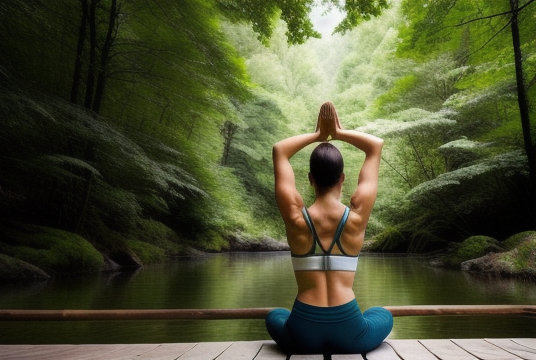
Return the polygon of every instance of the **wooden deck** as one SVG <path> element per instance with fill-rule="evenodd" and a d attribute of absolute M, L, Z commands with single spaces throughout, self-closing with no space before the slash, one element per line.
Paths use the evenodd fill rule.
<path fill-rule="evenodd" d="M 0 359 L 5 360 L 11 359 L 38 360 L 91 360 L 96 359 L 107 360 L 118 359 L 125 360 L 129 359 L 150 360 L 242 360 L 283 360 L 287 357 L 280 352 L 274 342 L 265 341 L 188 343 L 144 344 L 84 345 L 0 345 Z M 487 360 L 515 360 L 519 359 L 536 360 L 536 338 L 524 338 L 522 339 L 488 339 L 392 340 L 388 339 L 375 350 L 366 355 L 367 360 L 474 360 L 478 359 Z M 290 360 L 323 360 L 323 355 L 293 355 Z M 360 354 L 352 355 L 333 355 L 331 360 L 351 360 L 364 359 Z"/>

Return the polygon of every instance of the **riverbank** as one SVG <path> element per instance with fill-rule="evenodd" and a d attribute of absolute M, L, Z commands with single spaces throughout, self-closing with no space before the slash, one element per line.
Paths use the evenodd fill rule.
<path fill-rule="evenodd" d="M 468 238 L 463 243 L 451 243 L 446 249 L 436 252 L 432 255 L 426 255 L 430 258 L 428 262 L 430 266 L 462 271 L 478 276 L 504 278 L 517 278 L 536 283 L 536 231 L 526 231 L 514 235 L 503 241 L 499 241 L 488 236 L 475 236 Z M 361 252 L 374 252 L 376 247 L 373 240 L 367 240 Z M 406 253 L 399 253 L 400 256 L 406 256 Z"/>
<path fill-rule="evenodd" d="M 131 242 L 132 247 L 121 250 L 116 249 L 113 258 L 99 251 L 85 239 L 75 234 L 59 230 L 35 226 L 23 226 L 12 222 L 8 227 L 5 223 L 1 234 L 4 242 L 0 247 L 0 281 L 7 283 L 32 283 L 48 281 L 51 277 L 74 276 L 97 272 L 108 272 L 127 271 L 148 265 L 166 262 L 171 258 L 184 257 L 200 257 L 212 252 L 191 247 L 183 247 L 180 252 L 168 253 L 154 246 L 150 247 L 146 244 L 139 246 L 141 242 Z M 477 236 L 468 238 L 464 242 L 450 244 L 445 251 L 433 256 L 429 262 L 430 266 L 449 268 L 483 276 L 513 278 L 536 282 L 536 231 L 527 231 L 513 236 L 501 242 L 489 237 Z M 228 246 L 217 252 L 258 252 L 289 251 L 288 244 L 266 236 L 256 238 L 244 233 L 238 232 L 227 237 Z M 367 241 L 363 248 L 363 253 L 370 253 L 374 241 Z M 409 254 L 398 254 L 405 257 Z"/>
<path fill-rule="evenodd" d="M 435 257 L 430 262 L 431 266 L 444 267 L 464 271 L 481 276 L 496 277 L 517 278 L 533 282 L 536 282 L 536 231 L 527 231 L 515 235 L 501 242 L 489 237 L 481 236 L 470 237 L 461 243 L 451 244 L 443 255 Z"/>
<path fill-rule="evenodd" d="M 100 252 L 97 248 L 84 238 L 76 234 L 61 230 L 38 226 L 0 220 L 0 281 L 7 283 L 33 283 L 46 281 L 53 277 L 76 276 L 90 273 L 128 271 L 150 265 L 162 263 L 180 257 L 200 257 L 215 251 L 187 246 L 178 247 L 171 251 L 165 247 L 161 248 L 138 240 L 132 240 L 122 248 L 117 247 L 111 251 Z M 240 231 L 227 237 L 228 245 L 215 252 L 256 252 L 289 251 L 288 244 L 266 236 L 256 238 Z"/>

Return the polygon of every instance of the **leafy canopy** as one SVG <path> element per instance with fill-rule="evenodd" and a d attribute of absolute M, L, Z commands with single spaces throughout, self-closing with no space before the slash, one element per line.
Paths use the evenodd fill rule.
<path fill-rule="evenodd" d="M 322 37 L 314 28 L 309 16 L 312 9 L 317 3 L 313 0 L 216 0 L 217 6 L 222 13 L 231 20 L 236 22 L 243 21 L 249 23 L 257 34 L 260 41 L 266 44 L 271 37 L 276 24 L 275 20 L 280 17 L 287 25 L 288 29 L 286 33 L 289 45 L 303 44 L 310 38 L 318 38 Z M 360 22 L 380 15 L 383 9 L 387 9 L 389 5 L 386 0 L 349 0 L 345 1 L 335 0 L 322 0 L 321 4 L 329 9 L 335 8 L 345 12 L 346 16 L 333 32 L 343 34 L 357 26 Z"/>

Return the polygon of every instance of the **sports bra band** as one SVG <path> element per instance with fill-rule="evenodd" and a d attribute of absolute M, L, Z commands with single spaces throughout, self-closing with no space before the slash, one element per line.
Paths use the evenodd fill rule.
<path fill-rule="evenodd" d="M 295 271 L 310 271 L 314 270 L 319 271 L 356 271 L 358 260 L 358 256 L 351 256 L 345 253 L 343 248 L 340 242 L 340 238 L 348 217 L 350 209 L 346 207 L 342 217 L 337 227 L 334 237 L 330 246 L 327 250 L 324 250 L 317 234 L 314 226 L 306 208 L 304 206 L 302 213 L 307 224 L 313 236 L 313 243 L 310 250 L 305 255 L 298 255 L 291 253 L 292 264 Z M 331 252 L 336 243 L 342 254 L 331 254 Z"/>

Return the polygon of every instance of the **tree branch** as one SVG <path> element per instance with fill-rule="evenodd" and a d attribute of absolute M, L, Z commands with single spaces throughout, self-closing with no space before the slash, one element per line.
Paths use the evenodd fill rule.
<path fill-rule="evenodd" d="M 529 0 L 526 4 L 520 7 L 516 10 L 512 10 L 505 12 L 501 13 L 473 19 L 456 25 L 448 26 L 446 27 L 459 27 L 474 22 L 488 19 L 501 16 L 515 13 L 519 13 L 521 11 L 526 7 L 536 0 Z"/>
<path fill-rule="evenodd" d="M 408 185 L 410 189 L 412 188 L 412 184 L 410 183 L 409 179 L 402 174 L 391 164 L 382 156 L 381 158 L 383 162 L 384 162 L 404 180 Z"/>
<path fill-rule="evenodd" d="M 510 20 L 497 32 L 490 38 L 479 48 L 467 55 L 467 59 L 468 58 L 476 53 L 481 50 L 488 44 L 498 35 L 510 25 L 512 21 L 512 19 L 508 19 Z"/>

